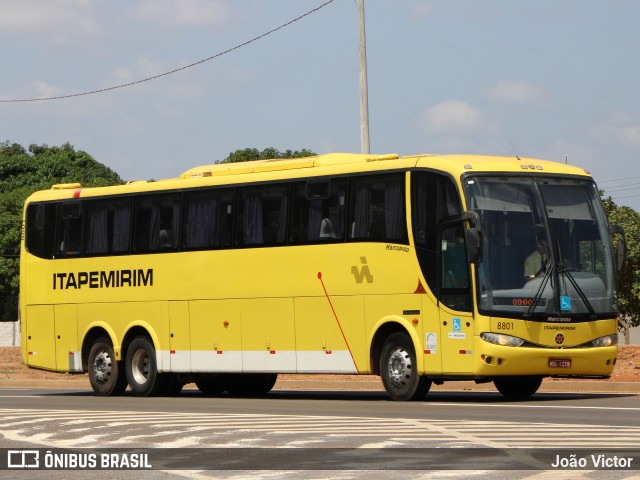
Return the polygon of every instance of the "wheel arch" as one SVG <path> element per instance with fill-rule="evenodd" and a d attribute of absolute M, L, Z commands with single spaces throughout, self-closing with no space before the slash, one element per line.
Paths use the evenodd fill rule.
<path fill-rule="evenodd" d="M 413 344 L 416 355 L 416 361 L 419 371 L 423 371 L 423 356 L 420 354 L 423 349 L 419 348 L 420 340 L 418 335 L 414 328 L 413 329 L 403 317 L 397 318 L 393 317 L 382 321 L 374 328 L 374 333 L 369 343 L 370 347 L 369 356 L 371 372 L 376 375 L 380 375 L 379 359 L 385 342 L 389 336 L 395 333 L 404 333 L 410 338 Z"/>
<path fill-rule="evenodd" d="M 85 334 L 83 340 L 81 349 L 82 367 L 85 373 L 88 369 L 88 357 L 93 345 L 98 338 L 105 337 L 111 341 L 111 345 L 115 347 L 114 337 L 115 336 L 112 330 L 105 326 L 99 325 L 93 325 Z"/>
<path fill-rule="evenodd" d="M 122 347 L 122 359 L 126 358 L 126 353 L 129 346 L 133 340 L 137 337 L 141 336 L 145 337 L 150 340 L 157 352 L 158 342 L 150 332 L 148 328 L 140 325 L 135 325 L 128 329 L 123 339 L 121 349 Z"/>
<path fill-rule="evenodd" d="M 108 324 L 98 323 L 89 327 L 84 336 L 82 344 L 82 363 L 84 371 L 87 371 L 88 365 L 88 356 L 91 349 L 96 340 L 101 337 L 108 337 L 110 340 L 118 361 L 124 361 L 126 357 L 126 351 L 132 340 L 138 336 L 145 336 L 151 341 L 157 352 L 159 344 L 159 340 L 152 329 L 148 325 L 134 324 L 127 327 L 126 331 L 119 344 L 116 335 L 114 331 Z M 161 359 L 159 359 L 159 368 L 162 367 Z"/>

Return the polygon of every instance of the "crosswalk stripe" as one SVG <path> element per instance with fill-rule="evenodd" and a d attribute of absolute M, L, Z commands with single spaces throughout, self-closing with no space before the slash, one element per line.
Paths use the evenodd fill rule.
<path fill-rule="evenodd" d="M 318 443 L 339 439 L 390 441 L 412 447 L 424 445 L 511 448 L 546 447 L 603 447 L 603 427 L 587 425 L 528 423 L 524 422 L 468 421 L 365 417 L 245 414 L 159 412 L 46 410 L 24 410 L 14 409 L 0 409 L 0 424 L 5 438 L 68 447 L 94 445 L 98 443 L 106 447 L 139 444 L 179 447 L 214 445 L 212 439 L 224 438 L 224 445 L 253 441 L 267 446 L 274 442 L 280 446 L 302 441 L 295 435 L 304 435 Z M 623 426 L 606 429 L 606 448 L 636 448 L 640 441 L 640 427 Z"/>

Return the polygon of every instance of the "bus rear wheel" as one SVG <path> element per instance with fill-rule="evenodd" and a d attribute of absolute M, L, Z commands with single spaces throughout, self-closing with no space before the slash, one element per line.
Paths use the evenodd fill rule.
<path fill-rule="evenodd" d="M 403 333 L 397 332 L 388 337 L 381 351 L 379 368 L 383 384 L 388 394 L 393 400 L 404 401 L 420 400 L 426 395 L 432 383 L 425 377 L 419 375 L 417 368 L 416 356 L 412 341 L 409 336 Z"/>
<path fill-rule="evenodd" d="M 543 378 L 539 376 L 516 376 L 514 377 L 503 377 L 494 379 L 494 384 L 499 392 L 508 399 L 519 400 L 526 399 L 536 393 L 540 386 Z"/>
<path fill-rule="evenodd" d="M 126 373 L 127 379 L 133 393 L 137 396 L 154 396 L 161 395 L 165 393 L 171 379 L 170 374 L 159 373 L 157 369 L 156 356 L 155 348 L 150 340 L 146 337 L 141 336 L 134 339 L 128 347 L 126 357 Z"/>
<path fill-rule="evenodd" d="M 88 373 L 91 386 L 94 392 L 100 396 L 112 396 L 121 395 L 126 389 L 128 383 L 122 362 L 117 362 L 111 342 L 107 337 L 99 337 L 92 346 L 88 358 Z"/>

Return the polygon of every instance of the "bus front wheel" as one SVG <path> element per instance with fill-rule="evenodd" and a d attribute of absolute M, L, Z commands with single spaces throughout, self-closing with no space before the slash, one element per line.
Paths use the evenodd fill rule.
<path fill-rule="evenodd" d="M 494 384 L 499 392 L 508 399 L 519 400 L 528 398 L 537 392 L 542 382 L 542 377 L 538 376 L 518 376 L 514 377 L 503 377 L 494 379 Z"/>
<path fill-rule="evenodd" d="M 127 379 L 133 393 L 137 396 L 155 396 L 164 394 L 168 386 L 171 379 L 169 374 L 159 373 L 157 369 L 156 356 L 155 348 L 150 340 L 146 337 L 136 337 L 128 347 L 126 355 L 126 373 Z"/>
<path fill-rule="evenodd" d="M 403 333 L 397 332 L 388 337 L 381 351 L 379 368 L 385 390 L 393 400 L 406 401 L 423 399 L 431 385 L 431 381 L 420 375 L 417 369 L 416 356 L 412 341 L 409 336 Z"/>
<path fill-rule="evenodd" d="M 88 373 L 91 386 L 94 392 L 100 396 L 112 396 L 121 395 L 126 389 L 127 385 L 127 381 L 122 362 L 117 362 L 110 339 L 104 337 L 100 337 L 94 342 L 89 353 L 88 360 Z"/>

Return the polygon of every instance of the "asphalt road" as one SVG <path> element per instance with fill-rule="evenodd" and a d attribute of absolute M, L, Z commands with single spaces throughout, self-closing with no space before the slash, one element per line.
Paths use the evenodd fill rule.
<path fill-rule="evenodd" d="M 328 468 L 334 478 L 368 478 L 374 470 L 376 478 L 438 478 L 443 475 L 466 478 L 490 471 L 492 478 L 537 478 L 557 454 L 586 456 L 614 448 L 633 457 L 632 468 L 610 468 L 599 471 L 590 464 L 578 471 L 557 470 L 554 478 L 640 478 L 640 395 L 634 394 L 590 393 L 538 393 L 528 401 L 506 401 L 498 393 L 478 391 L 430 392 L 423 402 L 391 402 L 382 391 L 275 391 L 261 398 L 205 397 L 195 390 L 186 390 L 178 397 L 140 398 L 129 395 L 113 398 L 96 397 L 86 390 L 0 388 L 0 449 L 38 449 L 109 452 L 116 447 L 150 452 L 157 471 L 135 471 L 136 478 L 187 476 L 197 478 L 327 478 L 327 472 L 318 468 Z M 123 470 L 73 472 L 80 478 L 132 478 Z M 69 471 L 33 470 L 25 478 L 69 478 Z M 544 448 L 550 455 L 513 460 L 513 452 L 527 452 Z M 439 459 L 432 458 L 423 466 L 403 456 L 410 451 L 424 459 L 437 450 Z M 214 465 L 208 463 L 203 453 L 225 453 Z M 183 452 L 187 463 L 170 464 L 175 452 Z M 12 479 L 24 472 L 10 471 Z M 342 462 L 348 452 L 350 462 Z"/>

